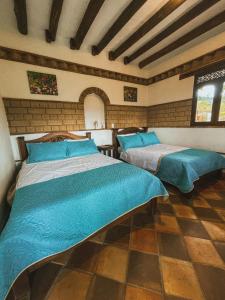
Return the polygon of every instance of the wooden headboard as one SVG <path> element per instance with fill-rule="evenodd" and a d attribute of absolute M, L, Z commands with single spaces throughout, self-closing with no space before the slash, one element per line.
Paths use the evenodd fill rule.
<path fill-rule="evenodd" d="M 91 133 L 89 132 L 82 136 L 70 133 L 71 132 L 54 132 L 45 135 L 39 138 L 31 140 L 25 140 L 24 136 L 21 136 L 17 138 L 18 145 L 21 158 L 22 161 L 26 160 L 28 155 L 26 144 L 29 143 L 35 143 L 54 142 L 63 141 L 68 139 L 72 140 L 76 140 L 87 139 L 87 138 L 91 139 Z"/>
<path fill-rule="evenodd" d="M 148 128 L 149 127 L 139 127 L 141 128 L 135 127 L 130 127 L 122 129 L 116 128 L 112 129 L 113 131 L 113 137 L 112 137 L 115 154 L 115 157 L 117 158 L 119 157 L 118 146 L 119 148 L 119 143 L 117 137 L 119 135 L 123 135 L 135 133 L 142 132 L 147 132 Z"/>

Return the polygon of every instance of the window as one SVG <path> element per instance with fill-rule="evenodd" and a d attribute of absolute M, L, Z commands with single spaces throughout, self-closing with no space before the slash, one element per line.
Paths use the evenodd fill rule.
<path fill-rule="evenodd" d="M 192 125 L 220 126 L 225 124 L 225 67 L 221 68 L 221 66 L 219 70 L 209 72 L 209 71 L 195 77 L 194 94 L 193 104 L 192 109 Z"/>

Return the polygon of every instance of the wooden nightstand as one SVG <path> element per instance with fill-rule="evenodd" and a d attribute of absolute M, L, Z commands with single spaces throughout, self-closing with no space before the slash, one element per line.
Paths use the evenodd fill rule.
<path fill-rule="evenodd" d="M 98 148 L 98 149 L 102 154 L 107 155 L 111 157 L 114 157 L 114 146 L 112 145 L 101 145 L 96 147 Z"/>

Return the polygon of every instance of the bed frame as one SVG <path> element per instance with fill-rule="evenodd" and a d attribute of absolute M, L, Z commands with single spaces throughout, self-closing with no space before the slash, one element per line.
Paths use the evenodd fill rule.
<path fill-rule="evenodd" d="M 30 280 L 31 278 L 34 279 L 35 274 L 34 272 L 54 260 L 68 250 L 65 251 L 47 258 L 29 267 L 17 278 L 12 287 L 7 297 L 7 300 L 30 300 L 32 293 L 32 286 L 31 282 L 36 280 Z M 80 140 L 81 139 L 91 138 L 91 133 L 88 133 L 84 136 L 75 135 L 71 133 L 67 132 L 58 132 L 54 133 L 50 133 L 40 138 L 32 140 L 25 140 L 23 136 L 17 138 L 22 161 L 26 159 L 28 154 L 27 152 L 26 145 L 28 143 L 53 142 L 62 141 L 66 139 Z M 140 211 L 143 211 L 143 209 L 146 209 L 151 219 L 154 220 L 154 215 L 157 209 L 157 198 L 149 199 L 149 202 L 131 211 L 117 219 L 89 237 L 70 249 L 74 249 L 101 232 L 110 228 L 124 221 Z M 37 278 L 40 285 L 44 285 L 46 280 L 44 276 L 40 277 L 42 278 Z M 55 278 L 58 274 L 58 271 L 55 276 Z M 130 130 L 129 133 L 133 133 Z M 142 132 L 145 130 L 143 128 Z M 60 267 L 63 268 L 63 266 Z"/>
<path fill-rule="evenodd" d="M 119 135 L 124 135 L 134 133 L 142 132 L 146 132 L 148 131 L 148 127 L 140 127 L 142 128 L 134 127 L 130 127 L 128 128 L 123 129 L 119 129 L 117 128 L 113 129 L 113 144 L 116 157 L 117 158 L 119 158 L 119 153 L 118 149 L 119 145 L 117 137 Z M 200 184 L 205 182 L 209 180 L 211 178 L 223 178 L 224 175 L 223 174 L 222 170 L 217 170 L 201 176 L 197 182 L 195 182 L 195 186 L 194 190 L 188 193 L 180 193 L 188 199 L 189 198 L 195 193 L 196 189 Z M 173 187 L 177 190 L 179 190 L 178 189 L 170 184 L 166 183 L 169 185 Z"/>

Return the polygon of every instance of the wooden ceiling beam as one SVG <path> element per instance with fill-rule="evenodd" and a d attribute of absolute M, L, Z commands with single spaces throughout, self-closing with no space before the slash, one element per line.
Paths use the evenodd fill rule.
<path fill-rule="evenodd" d="M 109 58 L 110 60 L 114 60 L 118 57 L 128 49 L 146 34 L 157 25 L 170 14 L 187 0 L 169 0 L 164 6 L 151 17 L 140 27 L 127 39 L 118 47 L 114 50 L 109 52 Z"/>
<path fill-rule="evenodd" d="M 17 27 L 19 32 L 22 34 L 26 35 L 28 32 L 27 17 L 26 0 L 14 0 L 14 10 L 17 22 Z"/>
<path fill-rule="evenodd" d="M 197 27 L 192 30 L 180 38 L 170 44 L 164 48 L 151 55 L 143 60 L 139 63 L 139 67 L 142 68 L 151 63 L 159 59 L 178 48 L 193 40 L 198 37 L 212 29 L 216 27 L 225 22 L 225 10 L 220 13 L 204 23 Z"/>
<path fill-rule="evenodd" d="M 132 17 L 143 5 L 148 0 L 132 0 L 130 3 L 123 11 L 117 19 L 103 37 L 97 45 L 92 46 L 92 54 L 94 55 L 98 55 L 110 42 L 115 36 L 125 25 Z"/>
<path fill-rule="evenodd" d="M 220 1 L 221 0 L 213 0 L 215 1 L 207 0 L 202 0 L 202 1 L 188 11 L 174 22 L 168 27 L 157 35 L 151 39 L 138 49 L 131 54 L 131 55 L 124 57 L 124 64 L 127 64 L 131 62 L 147 51 L 149 50 L 156 45 L 186 24 L 191 21 L 198 16 L 214 5 Z"/>
<path fill-rule="evenodd" d="M 63 4 L 63 0 L 52 0 L 51 12 L 50 16 L 49 25 L 49 30 L 48 28 L 45 32 L 46 37 L 46 41 L 50 43 L 50 42 L 55 41 L 56 37 L 57 29 L 58 29 L 58 25 L 62 9 Z"/>
<path fill-rule="evenodd" d="M 86 10 L 79 27 L 76 33 L 75 37 L 70 39 L 70 48 L 79 50 L 84 39 L 87 33 L 95 19 L 105 0 L 90 0 Z"/>

